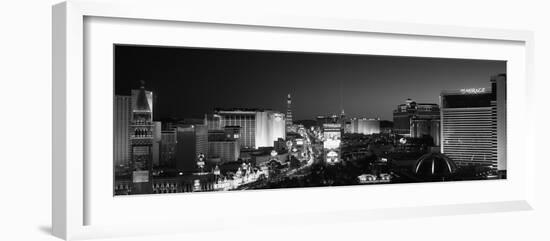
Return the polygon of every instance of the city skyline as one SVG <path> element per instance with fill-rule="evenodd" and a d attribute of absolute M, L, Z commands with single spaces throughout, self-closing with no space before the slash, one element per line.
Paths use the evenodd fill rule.
<path fill-rule="evenodd" d="M 217 49 L 116 45 L 115 50 L 115 95 L 129 95 L 131 89 L 139 89 L 141 79 L 146 82 L 147 89 L 155 93 L 155 119 L 180 118 L 200 118 L 218 108 L 259 108 L 276 110 L 284 113 L 287 108 L 286 96 L 290 93 L 292 97 L 293 120 L 314 119 L 317 115 L 339 114 L 342 107 L 348 117 L 378 117 L 391 121 L 393 111 L 398 104 L 404 103 L 405 99 L 410 98 L 418 102 L 437 103 L 442 90 L 489 87 L 487 80 L 491 75 L 506 72 L 506 63 L 501 61 L 407 57 L 337 54 Z"/>
<path fill-rule="evenodd" d="M 506 179 L 506 62 L 498 61 L 285 52 L 241 50 L 124 46 L 115 46 L 115 78 L 113 150 L 115 181 L 113 195 L 148 194 L 332 186 L 443 181 Z"/>

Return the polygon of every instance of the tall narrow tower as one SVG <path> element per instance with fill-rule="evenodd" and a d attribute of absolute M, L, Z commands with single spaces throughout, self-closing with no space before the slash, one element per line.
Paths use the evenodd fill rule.
<path fill-rule="evenodd" d="M 142 194 L 151 193 L 151 176 L 153 156 L 153 131 L 152 92 L 146 91 L 144 87 L 144 82 L 142 81 L 141 86 L 139 90 L 132 90 L 132 101 L 131 106 L 132 110 L 130 128 L 130 144 L 132 171 L 133 188 L 132 193 L 137 194 Z"/>
<path fill-rule="evenodd" d="M 343 95 L 342 80 L 339 80 L 340 96 L 340 109 L 341 111 L 339 119 L 339 123 L 341 124 L 341 131 L 342 135 L 345 131 L 346 119 L 344 108 L 343 99 Z"/>
<path fill-rule="evenodd" d="M 287 105 L 286 120 L 285 125 L 286 123 L 286 133 L 291 132 L 291 130 L 293 123 L 292 108 L 291 110 L 292 103 L 292 99 L 290 94 L 288 94 L 287 97 Z"/>

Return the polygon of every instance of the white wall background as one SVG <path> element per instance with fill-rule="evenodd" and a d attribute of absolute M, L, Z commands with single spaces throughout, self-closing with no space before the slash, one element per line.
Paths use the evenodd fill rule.
<path fill-rule="evenodd" d="M 550 159 L 543 151 L 549 143 L 546 137 L 549 133 L 548 112 L 546 105 L 546 90 L 550 85 L 546 77 L 546 70 L 550 65 L 550 8 L 545 1 L 464 0 L 442 1 L 434 0 L 364 1 L 306 1 L 259 0 L 255 1 L 229 1 L 190 3 L 190 8 L 197 4 L 211 7 L 213 12 L 230 11 L 236 12 L 257 11 L 276 12 L 294 15 L 355 18 L 362 19 L 500 28 L 535 30 L 535 71 L 536 85 L 534 98 L 537 104 L 530 107 L 535 109 L 538 134 L 537 145 L 539 159 L 536 210 L 529 212 L 488 214 L 394 220 L 314 226 L 305 224 L 299 227 L 278 227 L 259 230 L 229 230 L 177 236 L 128 238 L 116 240 L 251 240 L 259 238 L 263 240 L 293 240 L 297 239 L 318 240 L 402 240 L 406 239 L 441 240 L 515 240 L 519 239 L 540 240 L 549 240 L 550 198 L 546 170 L 550 170 Z M 3 1 L 0 5 L 0 100 L 2 104 L 0 119 L 0 166 L 0 240 L 57 240 L 50 235 L 51 203 L 51 5 L 59 2 L 50 0 L 21 0 L 17 1 Z"/>

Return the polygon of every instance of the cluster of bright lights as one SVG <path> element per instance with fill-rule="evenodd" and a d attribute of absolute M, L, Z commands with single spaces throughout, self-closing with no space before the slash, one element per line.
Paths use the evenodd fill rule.
<path fill-rule="evenodd" d="M 196 179 L 195 181 L 194 179 L 193 191 L 201 191 L 201 187 L 200 180 Z"/>
<path fill-rule="evenodd" d="M 341 141 L 336 139 L 329 139 L 323 142 L 323 147 L 326 149 L 336 149 L 340 148 Z"/>
<path fill-rule="evenodd" d="M 326 160 L 327 164 L 334 164 L 340 162 L 340 159 L 337 157 L 339 156 L 337 152 L 333 150 L 330 150 L 326 155 Z"/>
<path fill-rule="evenodd" d="M 370 174 L 365 174 L 358 176 L 359 181 L 362 183 L 375 181 L 378 178 L 374 175 Z"/>
<path fill-rule="evenodd" d="M 230 190 L 235 189 L 242 185 L 254 182 L 256 181 L 263 175 L 267 177 L 268 175 L 268 168 L 263 168 L 260 170 L 255 170 L 250 164 L 244 163 L 238 169 L 234 175 L 230 178 L 225 177 L 218 179 L 214 185 L 214 190 Z"/>
<path fill-rule="evenodd" d="M 218 165 L 216 165 L 213 171 L 213 174 L 219 176 L 221 173 L 219 168 Z"/>
<path fill-rule="evenodd" d="M 380 179 L 386 181 L 392 180 L 391 179 L 391 175 L 389 174 L 380 174 Z"/>
<path fill-rule="evenodd" d="M 197 162 L 197 166 L 201 169 L 201 173 L 205 165 L 205 155 L 202 153 L 201 152 L 198 156 Z"/>
<path fill-rule="evenodd" d="M 390 182 L 391 180 L 391 175 L 386 173 L 383 173 L 378 176 L 371 174 L 363 174 L 359 176 L 358 177 L 359 182 L 362 183 L 379 183 Z"/>

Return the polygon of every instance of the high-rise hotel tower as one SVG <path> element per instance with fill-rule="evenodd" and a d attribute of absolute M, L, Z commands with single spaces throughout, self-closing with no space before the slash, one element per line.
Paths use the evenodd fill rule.
<path fill-rule="evenodd" d="M 431 122 L 439 122 L 440 116 L 440 110 L 438 105 L 434 103 L 417 103 L 415 100 L 407 99 L 405 103 L 398 105 L 396 109 L 393 112 L 394 132 L 397 134 L 406 136 L 411 137 L 422 137 L 420 136 L 415 136 L 415 121 L 420 120 L 425 120 Z"/>
<path fill-rule="evenodd" d="M 451 91 L 443 91 L 440 96 L 441 108 L 441 149 L 443 153 L 449 157 L 459 166 L 477 165 L 488 166 L 496 170 L 505 176 L 506 166 L 506 74 L 502 74 L 491 77 L 491 88 L 470 88 Z"/>
<path fill-rule="evenodd" d="M 292 106 L 292 101 L 291 94 L 288 94 L 287 97 L 287 108 L 285 125 L 286 127 L 286 133 L 291 132 L 293 123 Z"/>
<path fill-rule="evenodd" d="M 143 82 L 139 90 L 132 90 L 131 105 L 130 133 L 130 140 L 131 164 L 133 188 L 132 193 L 136 194 L 143 193 L 151 193 L 151 176 L 153 157 L 153 144 L 154 140 L 153 131 L 154 131 L 152 103 L 152 92 L 144 90 Z"/>
<path fill-rule="evenodd" d="M 130 141 L 129 128 L 131 116 L 131 96 L 116 95 L 114 99 L 114 162 L 115 166 L 130 166 Z"/>
<path fill-rule="evenodd" d="M 241 148 L 245 148 L 274 147 L 274 142 L 280 138 L 285 139 L 286 135 L 285 130 L 285 117 L 283 113 L 269 110 L 253 109 L 242 108 L 238 109 L 216 109 L 211 117 L 206 117 L 206 122 L 209 131 L 214 130 L 224 130 L 227 126 L 238 127 L 240 132 L 239 143 Z"/>

